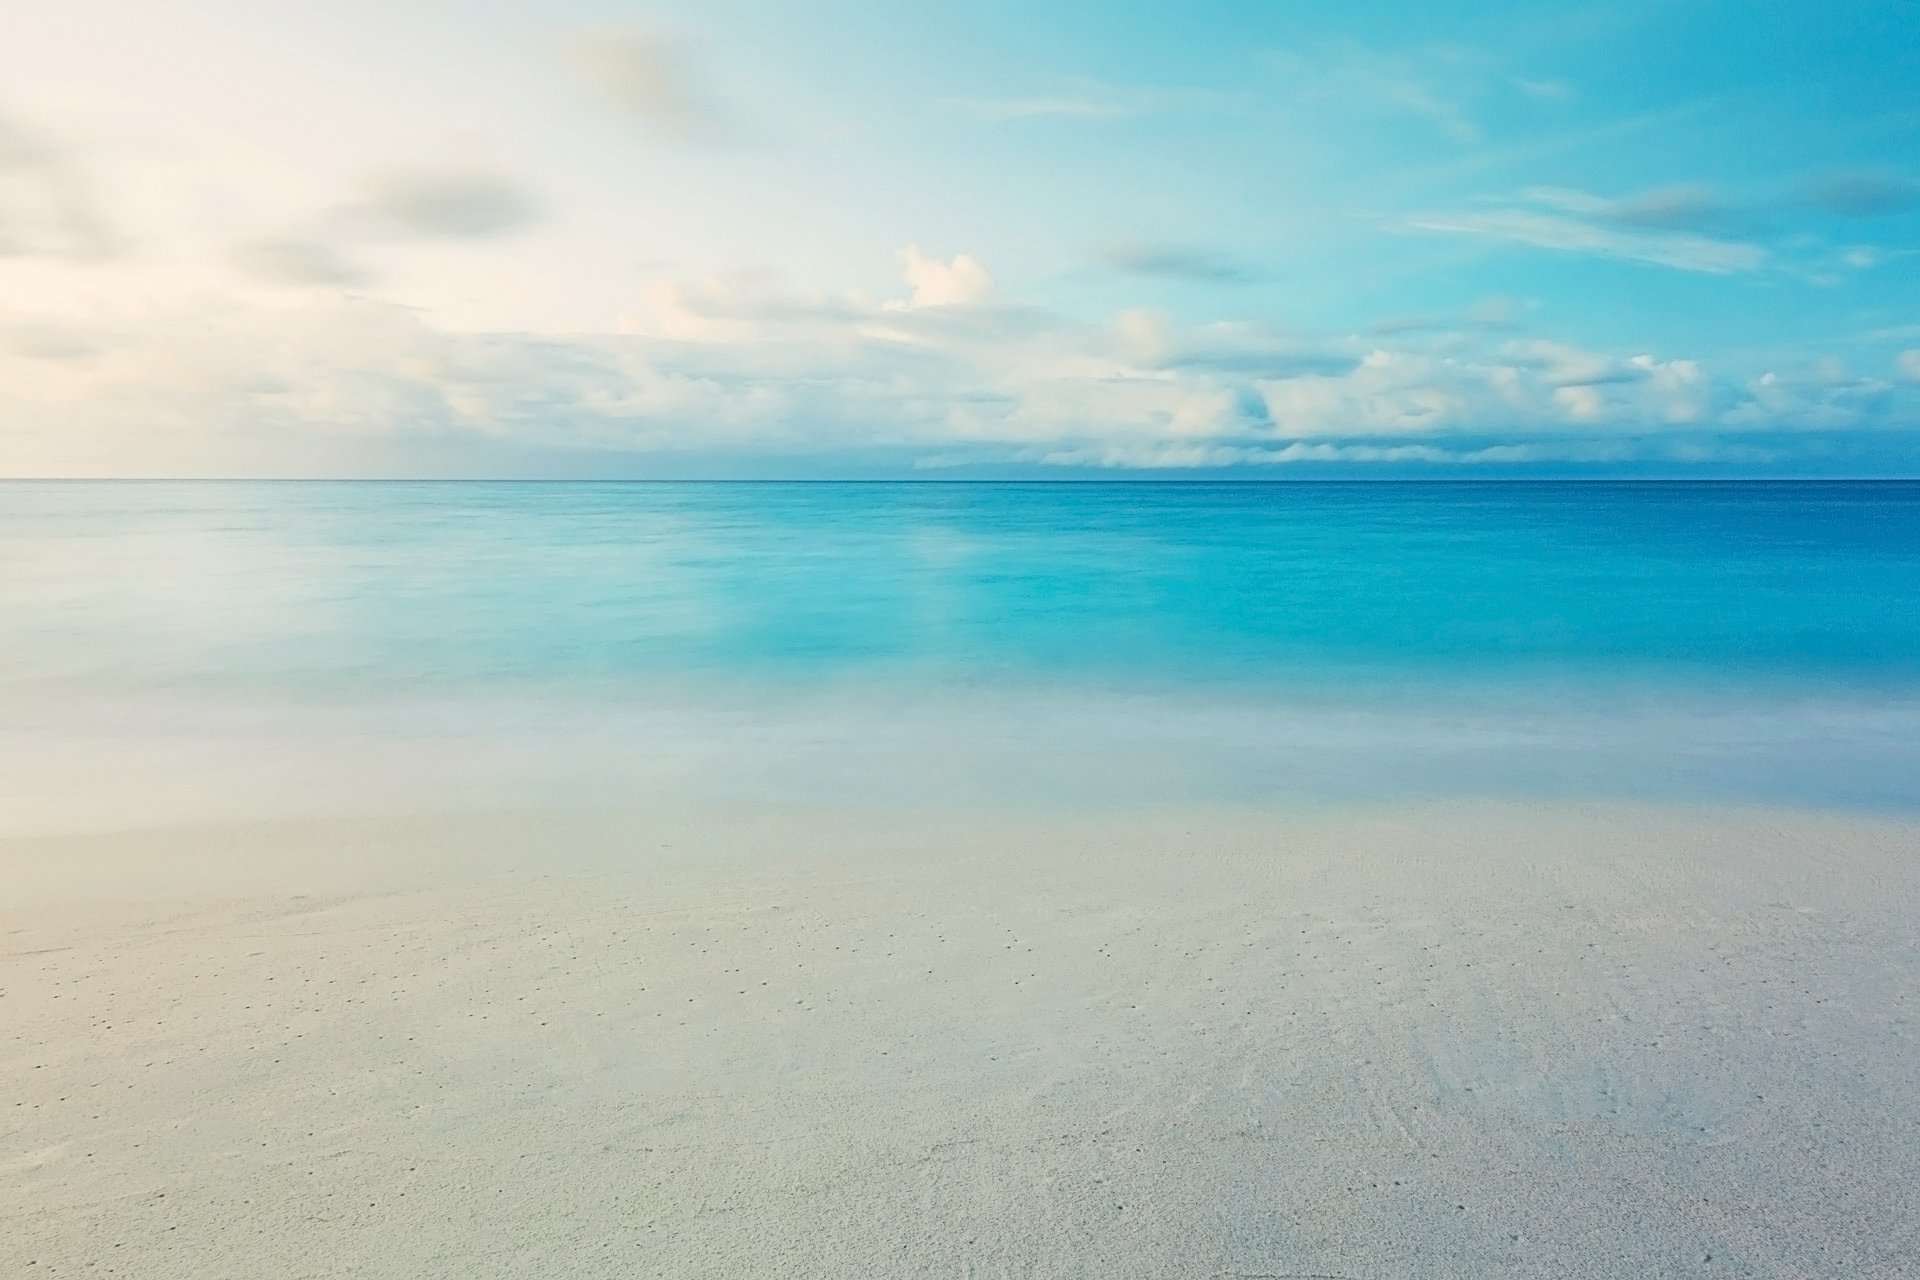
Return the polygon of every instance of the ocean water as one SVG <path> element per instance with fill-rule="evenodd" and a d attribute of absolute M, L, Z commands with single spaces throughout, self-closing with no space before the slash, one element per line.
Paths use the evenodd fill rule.
<path fill-rule="evenodd" d="M 849 484 L 30 482 L 0 485 L 0 828 L 35 829 L 83 819 L 133 822 L 328 803 L 616 802 L 666 789 L 799 803 L 825 796 L 1004 805 L 1222 801 L 1463 793 L 1536 793 L 1909 807 L 1920 797 L 1920 483 Z"/>

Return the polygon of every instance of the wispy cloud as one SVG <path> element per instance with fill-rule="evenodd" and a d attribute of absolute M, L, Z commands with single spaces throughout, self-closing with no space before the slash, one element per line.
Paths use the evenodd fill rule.
<path fill-rule="evenodd" d="M 1371 326 L 1365 331 L 1371 335 L 1386 336 L 1425 333 L 1445 334 L 1466 331 L 1498 331 L 1512 328 L 1526 308 L 1526 304 L 1514 298 L 1496 295 L 1479 300 L 1461 312 L 1448 314 L 1415 314 L 1390 317 Z"/>
<path fill-rule="evenodd" d="M 1126 86 L 1087 80 L 1073 80 L 1052 91 L 1004 96 L 949 97 L 941 100 L 943 106 L 992 122 L 1001 123 L 1051 119 L 1108 122 L 1181 111 L 1218 109 L 1233 101 L 1232 96 L 1216 90 L 1168 86 Z"/>
<path fill-rule="evenodd" d="M 25 359 L 52 361 L 77 361 L 89 359 L 101 351 L 112 340 L 105 333 L 72 323 L 42 320 L 34 322 L 0 322 L 0 351 Z"/>
<path fill-rule="evenodd" d="M 1726 275 L 1753 272 L 1771 266 L 1802 281 L 1820 285 L 1840 284 L 1848 275 L 1878 267 L 1909 252 L 1839 239 L 1830 219 L 1890 216 L 1920 207 L 1920 183 L 1884 170 L 1830 173 L 1772 193 L 1735 201 L 1704 182 L 1680 182 L 1610 197 L 1574 187 L 1538 186 L 1483 208 L 1422 213 L 1403 220 L 1403 229 L 1482 237 L 1544 249 L 1605 257 L 1692 272 Z"/>
<path fill-rule="evenodd" d="M 1636 135 L 1656 134 L 1683 126 L 1713 111 L 1717 104 L 1703 100 L 1516 141 L 1491 144 L 1409 169 L 1404 176 L 1412 186 L 1444 183 L 1487 174 L 1522 169 L 1541 162 L 1606 148 Z"/>
<path fill-rule="evenodd" d="M 540 202 L 523 183 L 488 169 L 389 168 L 366 178 L 361 194 L 326 211 L 307 230 L 249 241 L 235 247 L 232 257 L 236 265 L 261 280 L 282 284 L 344 287 L 370 283 L 378 274 L 362 260 L 369 247 L 417 242 L 476 240 L 507 234 L 531 226 L 543 216 Z"/>
<path fill-rule="evenodd" d="M 1575 96 L 1573 89 L 1562 81 L 1530 78 L 1505 72 L 1501 59 L 1484 50 L 1452 43 L 1391 49 L 1340 40 L 1318 48 L 1269 50 L 1264 56 L 1280 91 L 1296 103 L 1313 108 L 1421 121 L 1433 132 L 1461 148 L 1479 148 L 1488 136 L 1483 117 L 1536 104 L 1564 103 Z"/>
<path fill-rule="evenodd" d="M 1804 183 L 1797 194 L 1798 201 L 1810 207 L 1840 216 L 1869 217 L 1896 214 L 1920 207 L 1920 181 L 1886 170 L 1830 172 Z"/>
<path fill-rule="evenodd" d="M 1704 188 L 1672 187 L 1625 199 L 1613 200 L 1566 188 L 1538 188 L 1525 192 L 1519 204 L 1489 209 L 1425 213 L 1406 218 L 1403 227 L 1414 231 L 1471 236 L 1552 251 L 1601 257 L 1702 274 L 1727 275 L 1758 271 L 1768 263 L 1768 251 L 1753 243 L 1673 228 L 1712 222 L 1723 216 L 1722 208 Z"/>
<path fill-rule="evenodd" d="M 339 246 L 322 239 L 287 236 L 268 238 L 245 242 L 235 247 L 231 255 L 235 266 L 260 279 L 279 284 L 346 287 L 368 283 L 374 274 L 351 260 Z"/>
<path fill-rule="evenodd" d="M 1134 275 L 1212 284 L 1246 284 L 1257 280 L 1258 274 L 1245 265 L 1221 254 L 1189 245 L 1130 240 L 1107 245 L 1099 254 L 1099 264 L 1110 270 Z"/>
<path fill-rule="evenodd" d="M 540 218 L 539 202 L 523 184 L 502 174 L 481 170 L 433 168 L 429 169 L 392 169 L 374 175 L 367 181 L 365 195 L 336 209 L 330 219 L 347 236 L 428 239 L 470 239 L 490 237 L 526 227 Z"/>
<path fill-rule="evenodd" d="M 716 87 L 679 42 L 664 34 L 637 30 L 608 30 L 575 34 L 563 43 L 566 63 L 583 87 L 607 108 L 636 120 L 662 135 L 682 141 L 710 145 L 737 141 L 740 135 L 737 119 Z"/>
<path fill-rule="evenodd" d="M 1619 197 L 1603 197 L 1573 188 L 1549 187 L 1533 188 L 1524 193 L 1527 200 L 1598 220 L 1629 226 L 1702 231 L 1758 228 L 1811 213 L 1850 218 L 1882 217 L 1920 208 L 1920 182 L 1890 171 L 1842 171 L 1825 173 L 1803 181 L 1788 190 L 1740 202 L 1726 197 L 1706 183 L 1691 182 L 1671 184 Z"/>
<path fill-rule="evenodd" d="M 1548 79 L 1535 79 L 1515 76 L 1510 78 L 1509 83 L 1524 95 L 1537 101 L 1556 103 L 1572 102 L 1578 95 L 1575 90 L 1563 81 Z"/>
<path fill-rule="evenodd" d="M 80 262 L 110 257 L 118 247 L 117 240 L 102 217 L 76 164 L 59 146 L 0 115 L 0 256 L 47 257 Z"/>
<path fill-rule="evenodd" d="M 1528 201 L 1602 222 L 1635 228 L 1700 231 L 1729 226 L 1738 220 L 1738 211 L 1704 183 L 1679 183 L 1614 198 L 1602 197 L 1574 188 L 1548 187 L 1532 188 L 1523 194 Z"/>
<path fill-rule="evenodd" d="M 1095 120 L 1121 119 L 1141 113 L 1138 105 L 1110 97 L 1097 99 L 1089 96 L 1032 96 L 997 99 L 967 98 L 945 100 L 948 105 L 992 121 L 1011 121 L 1055 117 Z"/>

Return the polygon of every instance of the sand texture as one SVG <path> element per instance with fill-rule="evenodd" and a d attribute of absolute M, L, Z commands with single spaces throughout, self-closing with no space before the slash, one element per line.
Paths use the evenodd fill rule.
<path fill-rule="evenodd" d="M 1100 823 L 890 824 L 870 814 L 836 847 L 801 823 L 709 833 L 725 854 L 673 857 L 647 818 L 447 818 L 6 841 L 0 853 L 14 896 L 0 923 L 0 1275 L 176 1277 L 1350 1277 L 1893 1277 L 1920 1273 L 1920 835 L 1901 821 L 1802 814 L 1566 805 L 1440 805 L 1364 814 L 1186 814 Z"/>

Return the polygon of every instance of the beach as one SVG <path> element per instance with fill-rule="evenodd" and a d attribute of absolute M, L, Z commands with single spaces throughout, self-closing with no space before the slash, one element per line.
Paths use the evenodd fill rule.
<path fill-rule="evenodd" d="M 1845 4 L 777 3 L 326 4 L 5 0 L 0 19 L 0 1280 L 1920 1280 L 1920 2 Z"/>
<path fill-rule="evenodd" d="M 0 1276 L 259 1277 L 1333 1277 L 1896 1277 L 1920 1255 L 1920 765 L 1920 488 L 1907 485 L 578 485 L 191 483 L 0 485 Z"/>
<path fill-rule="evenodd" d="M 248 822 L 9 838 L 0 1092 L 0 1272 L 10 1275 L 300 1276 L 1721 1276 L 1902 1276 L 1920 1253 L 1920 1030 L 1916 1030 L 1920 829 L 1905 817 L 1620 802 L 1465 801 L 1287 809 L 1214 805 L 1111 818 L 761 807 L 750 812 L 486 811 Z"/>

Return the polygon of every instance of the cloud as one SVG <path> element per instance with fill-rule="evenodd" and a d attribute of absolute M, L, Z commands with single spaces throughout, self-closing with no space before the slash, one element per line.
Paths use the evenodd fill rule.
<path fill-rule="evenodd" d="M 1162 377 L 1204 376 L 1225 379 L 1241 386 L 1243 395 L 1250 395 L 1246 379 L 1334 371 L 1349 366 L 1354 352 L 1346 342 L 1309 337 L 1253 321 L 1219 321 L 1190 325 L 1177 324 L 1169 315 L 1146 308 L 1128 308 L 1113 316 L 1099 337 L 1100 349 L 1121 366 Z"/>
<path fill-rule="evenodd" d="M 1539 335 L 1480 329 L 1389 338 L 1315 337 L 1244 321 L 1191 324 L 1139 308 L 1083 321 L 998 297 L 985 265 L 964 253 L 941 259 L 907 247 L 893 296 L 791 291 L 768 272 L 659 283 L 621 333 L 553 338 L 440 330 L 414 310 L 335 292 L 295 307 L 236 304 L 97 327 L 24 315 L 0 324 L 0 465 L 17 472 L 220 473 L 254 470 L 430 471 L 423 448 L 479 468 L 538 455 L 640 459 L 696 454 L 746 468 L 771 457 L 898 457 L 903 465 L 969 462 L 1104 466 L 1589 462 L 1691 448 L 1713 457 L 1721 434 L 1868 429 L 1911 421 L 1920 406 L 1920 383 L 1855 377 L 1837 366 L 1728 375 L 1688 357 L 1594 350 Z"/>
<path fill-rule="evenodd" d="M 1759 271 L 1769 260 L 1765 248 L 1746 242 L 1688 232 L 1655 229 L 1644 220 L 1663 207 L 1674 217 L 1678 201 L 1652 204 L 1608 201 L 1564 189 L 1531 190 L 1524 200 L 1565 212 L 1543 212 L 1536 208 L 1515 207 L 1421 214 L 1406 219 L 1403 225 L 1410 230 L 1479 237 L 1561 252 L 1603 257 L 1697 273 L 1725 275 Z M 1638 225 L 1628 220 L 1635 215 L 1643 219 Z M 1628 217 L 1622 218 L 1621 205 L 1626 204 Z"/>
<path fill-rule="evenodd" d="M 1172 279 L 1203 283 L 1232 284 L 1250 283 L 1258 277 L 1241 264 L 1202 249 L 1187 246 L 1136 241 L 1127 241 L 1108 246 L 1100 253 L 1099 261 L 1108 269 L 1134 275 Z"/>
<path fill-rule="evenodd" d="M 1895 365 L 1901 376 L 1909 381 L 1920 382 L 1920 347 L 1901 352 L 1896 358 Z"/>
<path fill-rule="evenodd" d="M 1037 460 L 1050 465 L 1136 470 L 1266 467 L 1307 467 L 1330 464 L 1385 466 L 1410 464 L 1462 467 L 1506 466 L 1545 462 L 1612 463 L 1630 460 L 1652 452 L 1637 440 L 1571 440 L 1516 444 L 1468 445 L 1302 442 L 1242 445 L 1153 444 L 1055 450 L 1039 454 Z"/>
<path fill-rule="evenodd" d="M 1090 120 L 1116 120 L 1139 114 L 1138 106 L 1112 98 L 1099 99 L 1083 96 L 1036 96 L 1001 99 L 946 99 L 946 104 L 996 122 L 1024 120 L 1053 117 Z"/>
<path fill-rule="evenodd" d="M 1545 385 L 1557 389 L 1572 387 L 1588 387 L 1631 380 L 1632 376 L 1621 362 L 1609 356 L 1584 350 L 1564 343 L 1534 338 L 1511 341 L 1502 346 L 1501 352 L 1519 366 L 1537 371 Z"/>
<path fill-rule="evenodd" d="M 583 84 L 605 107 L 634 119 L 667 136 L 686 142 L 717 144 L 733 140 L 737 131 L 729 113 L 702 79 L 679 44 L 664 35 L 632 30 L 614 30 L 576 34 L 565 43 L 566 60 Z"/>
<path fill-rule="evenodd" d="M 1461 313 L 1444 315 L 1406 315 L 1388 318 L 1369 327 L 1367 333 L 1378 336 L 1389 336 L 1422 333 L 1446 334 L 1467 331 L 1487 331 L 1511 329 L 1528 306 L 1521 301 L 1507 296 L 1495 295 L 1477 301 Z"/>
<path fill-rule="evenodd" d="M 1533 435 L 1559 427 L 1635 427 L 1699 422 L 1706 415 L 1713 390 L 1705 373 L 1695 362 L 1636 355 L 1625 359 L 1534 339 L 1509 343 L 1496 351 L 1470 358 L 1382 348 L 1372 349 L 1345 372 L 1258 381 L 1257 386 L 1276 434 L 1295 439 L 1365 435 L 1432 435 L 1505 429 Z"/>
<path fill-rule="evenodd" d="M 1891 214 L 1920 206 L 1920 183 L 1884 171 L 1834 172 L 1801 184 L 1789 193 L 1743 202 L 1728 200 L 1708 184 L 1692 182 L 1670 184 L 1619 197 L 1606 197 L 1569 187 L 1535 187 L 1523 192 L 1522 201 L 1531 205 L 1622 228 L 1730 234 L 1738 229 L 1761 230 L 1777 225 L 1783 216 L 1810 211 L 1855 218 Z"/>
<path fill-rule="evenodd" d="M 1830 175 L 1795 192 L 1742 203 L 1729 200 L 1704 183 L 1676 183 L 1612 198 L 1573 187 L 1535 187 L 1486 207 L 1423 213 L 1402 220 L 1402 229 L 1476 236 L 1547 249 L 1616 259 L 1698 273 L 1725 275 L 1771 270 L 1811 284 L 1830 287 L 1844 282 L 1850 273 L 1869 270 L 1908 252 L 1861 244 L 1835 244 L 1816 227 L 1796 226 L 1796 216 L 1811 212 L 1860 217 L 1920 206 L 1920 185 L 1882 172 Z"/>
<path fill-rule="evenodd" d="M 1533 79 L 1522 77 L 1510 77 L 1510 84 L 1525 96 L 1537 101 L 1557 103 L 1570 102 L 1578 96 L 1572 87 L 1561 81 L 1549 79 Z"/>
<path fill-rule="evenodd" d="M 1230 101 L 1230 96 L 1214 90 L 1178 87 L 1124 86 L 1083 79 L 1072 81 L 1059 91 L 1000 97 L 958 97 L 941 99 L 942 105 L 991 122 L 1006 123 L 1047 119 L 1109 122 L 1184 110 L 1202 110 L 1220 107 Z"/>
<path fill-rule="evenodd" d="M 0 351 L 27 360 L 74 361 L 87 360 L 102 351 L 111 341 L 105 334 L 66 322 L 40 320 L 32 322 L 0 323 Z"/>
<path fill-rule="evenodd" d="M 1446 137 L 1458 144 L 1469 145 L 1480 142 L 1483 136 L 1480 126 L 1470 117 L 1463 106 L 1415 82 L 1382 80 L 1374 88 L 1383 101 L 1389 102 L 1427 119 Z"/>
<path fill-rule="evenodd" d="M 1902 388 L 1884 379 L 1852 377 L 1835 361 L 1821 361 L 1804 369 L 1769 370 L 1746 382 L 1739 397 L 1725 415 L 1726 424 L 1739 427 L 1792 428 L 1827 432 L 1883 426 L 1901 418 L 1912 421 L 1915 405 L 1897 408 Z"/>
<path fill-rule="evenodd" d="M 119 245 L 97 210 L 86 182 L 70 158 L 53 144 L 0 115 L 0 257 L 46 257 L 81 262 L 111 257 Z"/>
<path fill-rule="evenodd" d="M 320 239 L 285 237 L 252 241 L 236 246 L 232 254 L 233 262 L 244 271 L 265 281 L 293 285 L 346 287 L 366 283 L 372 278 L 371 273 L 348 259 L 339 246 Z"/>
<path fill-rule="evenodd" d="M 1535 204 L 1626 227 L 1666 230 L 1699 230 L 1723 227 L 1736 221 L 1736 211 L 1705 184 L 1685 183 L 1660 187 L 1619 198 L 1604 198 L 1573 188 L 1533 188 L 1524 193 L 1524 198 Z"/>
<path fill-rule="evenodd" d="M 1496 60 L 1482 51 L 1452 44 L 1394 50 L 1373 48 L 1346 40 L 1309 50 L 1269 50 L 1264 59 L 1297 105 L 1323 115 L 1328 110 L 1421 120 L 1431 131 L 1462 147 L 1478 146 L 1485 136 L 1477 115 L 1490 98 L 1502 90 L 1519 88 L 1519 82 L 1500 74 Z M 1535 100 L 1545 95 L 1519 90 Z"/>
<path fill-rule="evenodd" d="M 449 240 L 483 238 L 525 228 L 540 217 L 538 202 L 523 185 L 500 174 L 475 170 L 417 170 L 395 169 L 370 177 L 364 198 L 336 209 L 331 218 L 347 235 Z"/>
<path fill-rule="evenodd" d="M 978 303 L 986 300 L 993 291 L 993 278 L 977 260 L 965 254 L 959 254 L 947 261 L 926 257 L 917 246 L 909 246 L 898 253 L 904 269 L 904 276 L 912 291 L 907 304 L 913 307 L 931 307 Z"/>
<path fill-rule="evenodd" d="M 242 271 L 264 282 L 283 285 L 348 287 L 372 283 L 379 274 L 361 260 L 368 247 L 412 243 L 485 239 L 521 230 L 541 220 L 541 205 L 526 187 L 503 174 L 477 169 L 418 168 L 385 170 L 366 178 L 361 195 L 330 208 L 306 230 L 244 242 L 234 247 L 230 258 Z"/>
<path fill-rule="evenodd" d="M 1801 203 L 1822 211 L 1843 216 L 1866 217 L 1896 214 L 1920 206 L 1920 182 L 1900 175 L 1879 171 L 1841 171 L 1823 175 L 1804 184 L 1797 196 Z"/>

